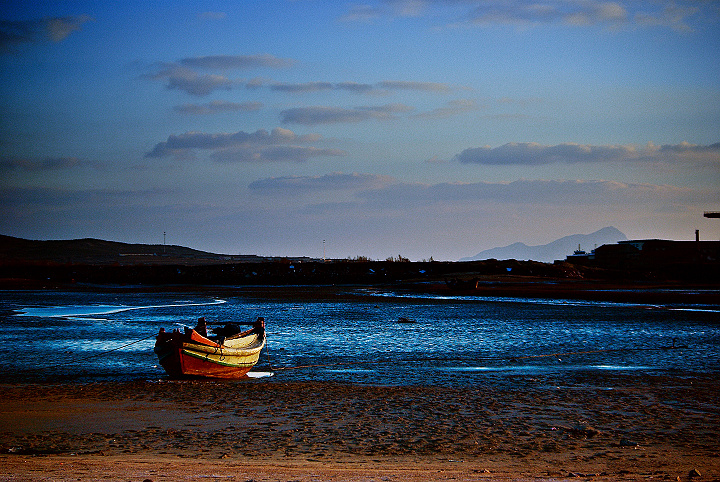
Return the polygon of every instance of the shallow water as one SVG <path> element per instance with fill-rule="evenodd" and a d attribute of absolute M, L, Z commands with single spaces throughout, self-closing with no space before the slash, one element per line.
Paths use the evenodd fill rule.
<path fill-rule="evenodd" d="M 158 379 L 166 377 L 153 352 L 154 336 L 160 328 L 170 329 L 193 325 L 198 317 L 205 316 L 210 324 L 222 325 L 232 321 L 250 322 L 260 315 L 267 319 L 268 346 L 253 374 L 256 379 L 274 373 L 270 380 L 293 381 L 305 380 L 396 385 L 470 386 L 492 379 L 511 380 L 515 377 L 554 378 L 581 373 L 686 374 L 720 371 L 720 308 L 716 306 L 687 305 L 665 306 L 618 303 L 510 298 L 406 296 L 398 298 L 395 293 L 366 293 L 365 301 L 271 301 L 237 297 L 217 299 L 199 294 L 16 292 L 0 292 L 0 316 L 5 342 L 0 345 L 1 381 Z M 412 323 L 398 323 L 399 317 L 405 317 Z M 674 345 L 688 348 L 662 349 Z"/>

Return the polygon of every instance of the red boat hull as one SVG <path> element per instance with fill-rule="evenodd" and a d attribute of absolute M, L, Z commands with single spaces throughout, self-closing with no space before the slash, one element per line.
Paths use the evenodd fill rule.
<path fill-rule="evenodd" d="M 176 330 L 171 333 L 161 330 L 156 340 L 155 351 L 161 365 L 171 378 L 202 377 L 233 379 L 243 378 L 257 362 L 261 350 L 264 345 L 264 338 L 259 338 L 254 335 L 249 336 L 254 338 L 246 346 L 235 348 L 222 345 L 200 335 L 193 330 L 188 329 L 183 333 Z"/>

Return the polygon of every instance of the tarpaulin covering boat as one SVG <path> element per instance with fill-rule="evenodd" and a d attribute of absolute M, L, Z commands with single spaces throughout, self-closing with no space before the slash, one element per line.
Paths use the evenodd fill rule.
<path fill-rule="evenodd" d="M 183 332 L 177 329 L 172 332 L 167 332 L 162 328 L 157 336 L 154 350 L 158 357 L 160 363 L 170 377 L 175 378 L 188 377 L 243 378 L 258 361 L 265 342 L 264 319 L 259 317 L 251 329 L 245 332 L 223 336 L 211 337 L 205 336 L 204 329 L 186 327 Z M 215 332 L 224 333 L 221 328 Z"/>

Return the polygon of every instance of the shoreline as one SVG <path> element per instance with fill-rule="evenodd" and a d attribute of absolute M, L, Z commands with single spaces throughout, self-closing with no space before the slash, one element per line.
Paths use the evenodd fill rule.
<path fill-rule="evenodd" d="M 250 285 L 196 285 L 192 284 L 168 285 L 140 285 L 71 283 L 51 284 L 30 280 L 18 280 L 0 279 L 0 291 L 53 291 L 111 293 L 202 293 L 212 296 L 236 296 L 261 299 L 289 299 L 301 301 L 332 300 L 346 300 L 382 302 L 387 301 L 394 302 L 407 296 L 470 297 L 553 299 L 650 304 L 687 304 L 720 305 L 720 285 L 713 284 L 669 282 L 628 282 L 585 280 L 571 280 L 525 277 L 483 277 L 476 289 L 452 290 L 443 282 L 430 281 L 381 284 L 359 284 Z M 385 296 L 372 296 L 374 292 L 396 294 Z M 428 302 L 439 301 L 428 297 Z"/>
<path fill-rule="evenodd" d="M 579 375 L 563 380 L 517 376 L 511 384 L 493 384 L 457 389 L 404 386 L 377 386 L 315 382 L 287 382 L 270 380 L 235 383 L 208 381 L 144 381 L 38 385 L 2 384 L 4 396 L 0 403 L 0 471 L 13 475 L 12 480 L 31 480 L 40 473 L 53 480 L 98 480 L 100 471 L 115 480 L 193 480 L 204 474 L 236 480 L 398 480 L 577 480 L 578 475 L 589 480 L 687 480 L 691 470 L 700 472 L 703 480 L 720 479 L 720 454 L 716 444 L 720 423 L 720 376 L 714 373 L 691 376 L 603 375 Z"/>

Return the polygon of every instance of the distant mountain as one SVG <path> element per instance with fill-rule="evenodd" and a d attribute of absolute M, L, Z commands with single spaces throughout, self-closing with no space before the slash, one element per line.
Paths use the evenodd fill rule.
<path fill-rule="evenodd" d="M 556 260 L 563 260 L 580 246 L 584 250 L 589 251 L 604 244 L 614 244 L 627 238 L 622 232 L 613 227 L 606 227 L 588 235 L 578 234 L 564 237 L 545 245 L 537 246 L 529 246 L 523 243 L 519 242 L 503 247 L 498 247 L 483 251 L 471 257 L 463 258 L 459 261 L 470 261 L 490 259 L 494 258 L 500 260 L 510 259 L 549 262 Z"/>

